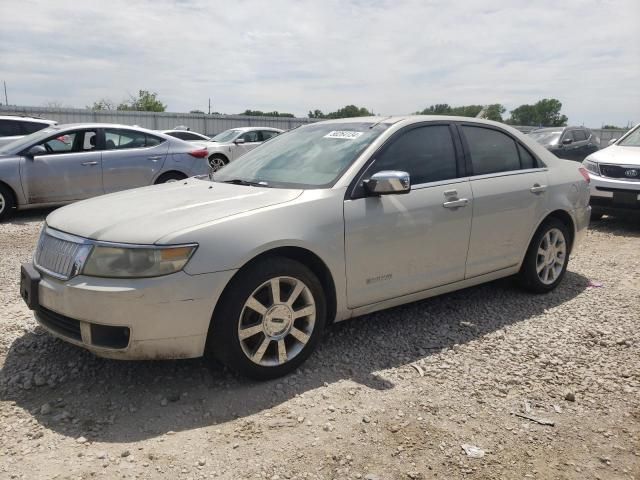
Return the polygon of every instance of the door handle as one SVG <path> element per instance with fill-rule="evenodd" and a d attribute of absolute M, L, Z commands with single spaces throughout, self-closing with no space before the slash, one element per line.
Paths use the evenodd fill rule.
<path fill-rule="evenodd" d="M 155 162 L 156 161 L 161 159 L 163 157 L 161 156 L 152 156 L 148 157 L 148 159 Z"/>
<path fill-rule="evenodd" d="M 546 191 L 547 187 L 546 185 L 541 185 L 536 183 L 530 188 L 530 192 L 537 194 L 542 193 Z"/>
<path fill-rule="evenodd" d="M 468 206 L 469 200 L 465 198 L 461 198 L 463 199 L 460 199 L 444 202 L 443 205 L 444 208 L 456 208 Z"/>
<path fill-rule="evenodd" d="M 96 161 L 85 161 L 87 162 L 82 162 L 81 165 L 86 166 L 94 166 L 98 164 L 98 162 Z"/>

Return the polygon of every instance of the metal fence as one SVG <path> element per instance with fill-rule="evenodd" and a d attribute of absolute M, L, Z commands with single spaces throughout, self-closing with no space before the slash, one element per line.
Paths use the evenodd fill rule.
<path fill-rule="evenodd" d="M 119 111 L 113 110 L 94 111 L 87 109 L 37 107 L 16 106 L 0 106 L 0 114 L 12 114 L 34 116 L 54 120 L 61 124 L 74 123 L 112 123 L 128 125 L 134 125 L 155 130 L 167 130 L 179 126 L 189 127 L 191 130 L 212 136 L 230 128 L 253 126 L 262 126 L 278 128 L 285 130 L 293 128 L 303 124 L 311 123 L 318 120 L 306 118 L 271 117 L 195 114 L 160 112 Z"/>
<path fill-rule="evenodd" d="M 87 123 L 92 122 L 134 125 L 155 130 L 167 130 L 179 126 L 189 127 L 191 130 L 212 136 L 230 128 L 253 126 L 262 126 L 278 128 L 286 130 L 305 124 L 317 121 L 317 119 L 280 117 L 264 117 L 233 115 L 215 115 L 161 112 L 118 111 L 112 110 L 94 111 L 86 109 L 17 106 L 0 106 L 0 114 L 13 114 L 35 116 L 54 120 L 61 124 L 70 123 Z M 591 130 L 600 138 L 602 147 L 606 146 L 611 139 L 620 137 L 629 130 L 606 130 L 594 128 Z M 520 131 L 527 133 L 538 127 L 524 126 L 516 126 Z"/>

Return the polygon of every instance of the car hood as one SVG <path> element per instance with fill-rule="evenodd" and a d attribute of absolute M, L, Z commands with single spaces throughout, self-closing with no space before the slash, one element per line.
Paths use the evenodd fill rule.
<path fill-rule="evenodd" d="M 302 190 L 266 188 L 218 183 L 194 178 L 187 180 L 141 188 L 105 195 L 69 205 L 52 212 L 46 220 L 48 226 L 61 231 L 90 239 L 113 242 L 151 244 L 170 234 L 235 215 L 293 200 L 301 194 Z"/>
<path fill-rule="evenodd" d="M 640 165 L 640 147 L 629 147 L 613 145 L 596 152 L 587 157 L 590 160 L 599 162 L 626 165 Z"/>

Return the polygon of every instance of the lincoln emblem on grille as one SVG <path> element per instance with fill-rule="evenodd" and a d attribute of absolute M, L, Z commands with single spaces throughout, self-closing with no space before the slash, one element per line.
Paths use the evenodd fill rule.
<path fill-rule="evenodd" d="M 637 177 L 639 172 L 637 169 L 627 169 L 625 172 L 625 176 L 630 177 Z"/>

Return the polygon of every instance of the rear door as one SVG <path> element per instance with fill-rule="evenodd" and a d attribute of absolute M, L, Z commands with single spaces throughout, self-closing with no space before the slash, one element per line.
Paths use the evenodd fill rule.
<path fill-rule="evenodd" d="M 47 150 L 46 154 L 36 156 L 32 158 L 24 157 L 21 168 L 21 175 L 24 191 L 29 203 L 63 202 L 83 199 L 102 194 L 103 192 L 101 169 L 101 152 L 97 145 L 97 129 L 79 129 L 56 134 L 39 143 Z"/>
<path fill-rule="evenodd" d="M 166 158 L 170 143 L 165 139 L 142 131 L 123 128 L 104 128 L 105 148 L 103 154 L 103 166 L 102 170 L 104 187 L 106 193 L 118 191 L 152 184 L 157 175 L 161 170 Z"/>
<path fill-rule="evenodd" d="M 376 155 L 364 174 L 363 180 L 382 170 L 395 170 L 409 172 L 411 179 L 411 191 L 407 194 L 374 197 L 365 195 L 361 186 L 356 187 L 356 192 L 344 203 L 345 241 L 348 305 L 353 308 L 428 289 L 441 285 L 463 280 L 472 218 L 472 197 L 468 179 L 460 176 L 462 164 L 457 154 L 461 148 L 449 123 L 436 124 L 421 124 L 408 127 L 391 138 Z"/>
<path fill-rule="evenodd" d="M 461 124 L 460 129 L 464 143 L 468 169 L 472 174 L 470 181 L 474 199 L 473 218 L 465 278 L 470 278 L 518 265 L 524 255 L 531 235 L 546 211 L 547 189 L 547 170 L 523 144 L 506 132 L 496 127 L 473 124 Z"/>

